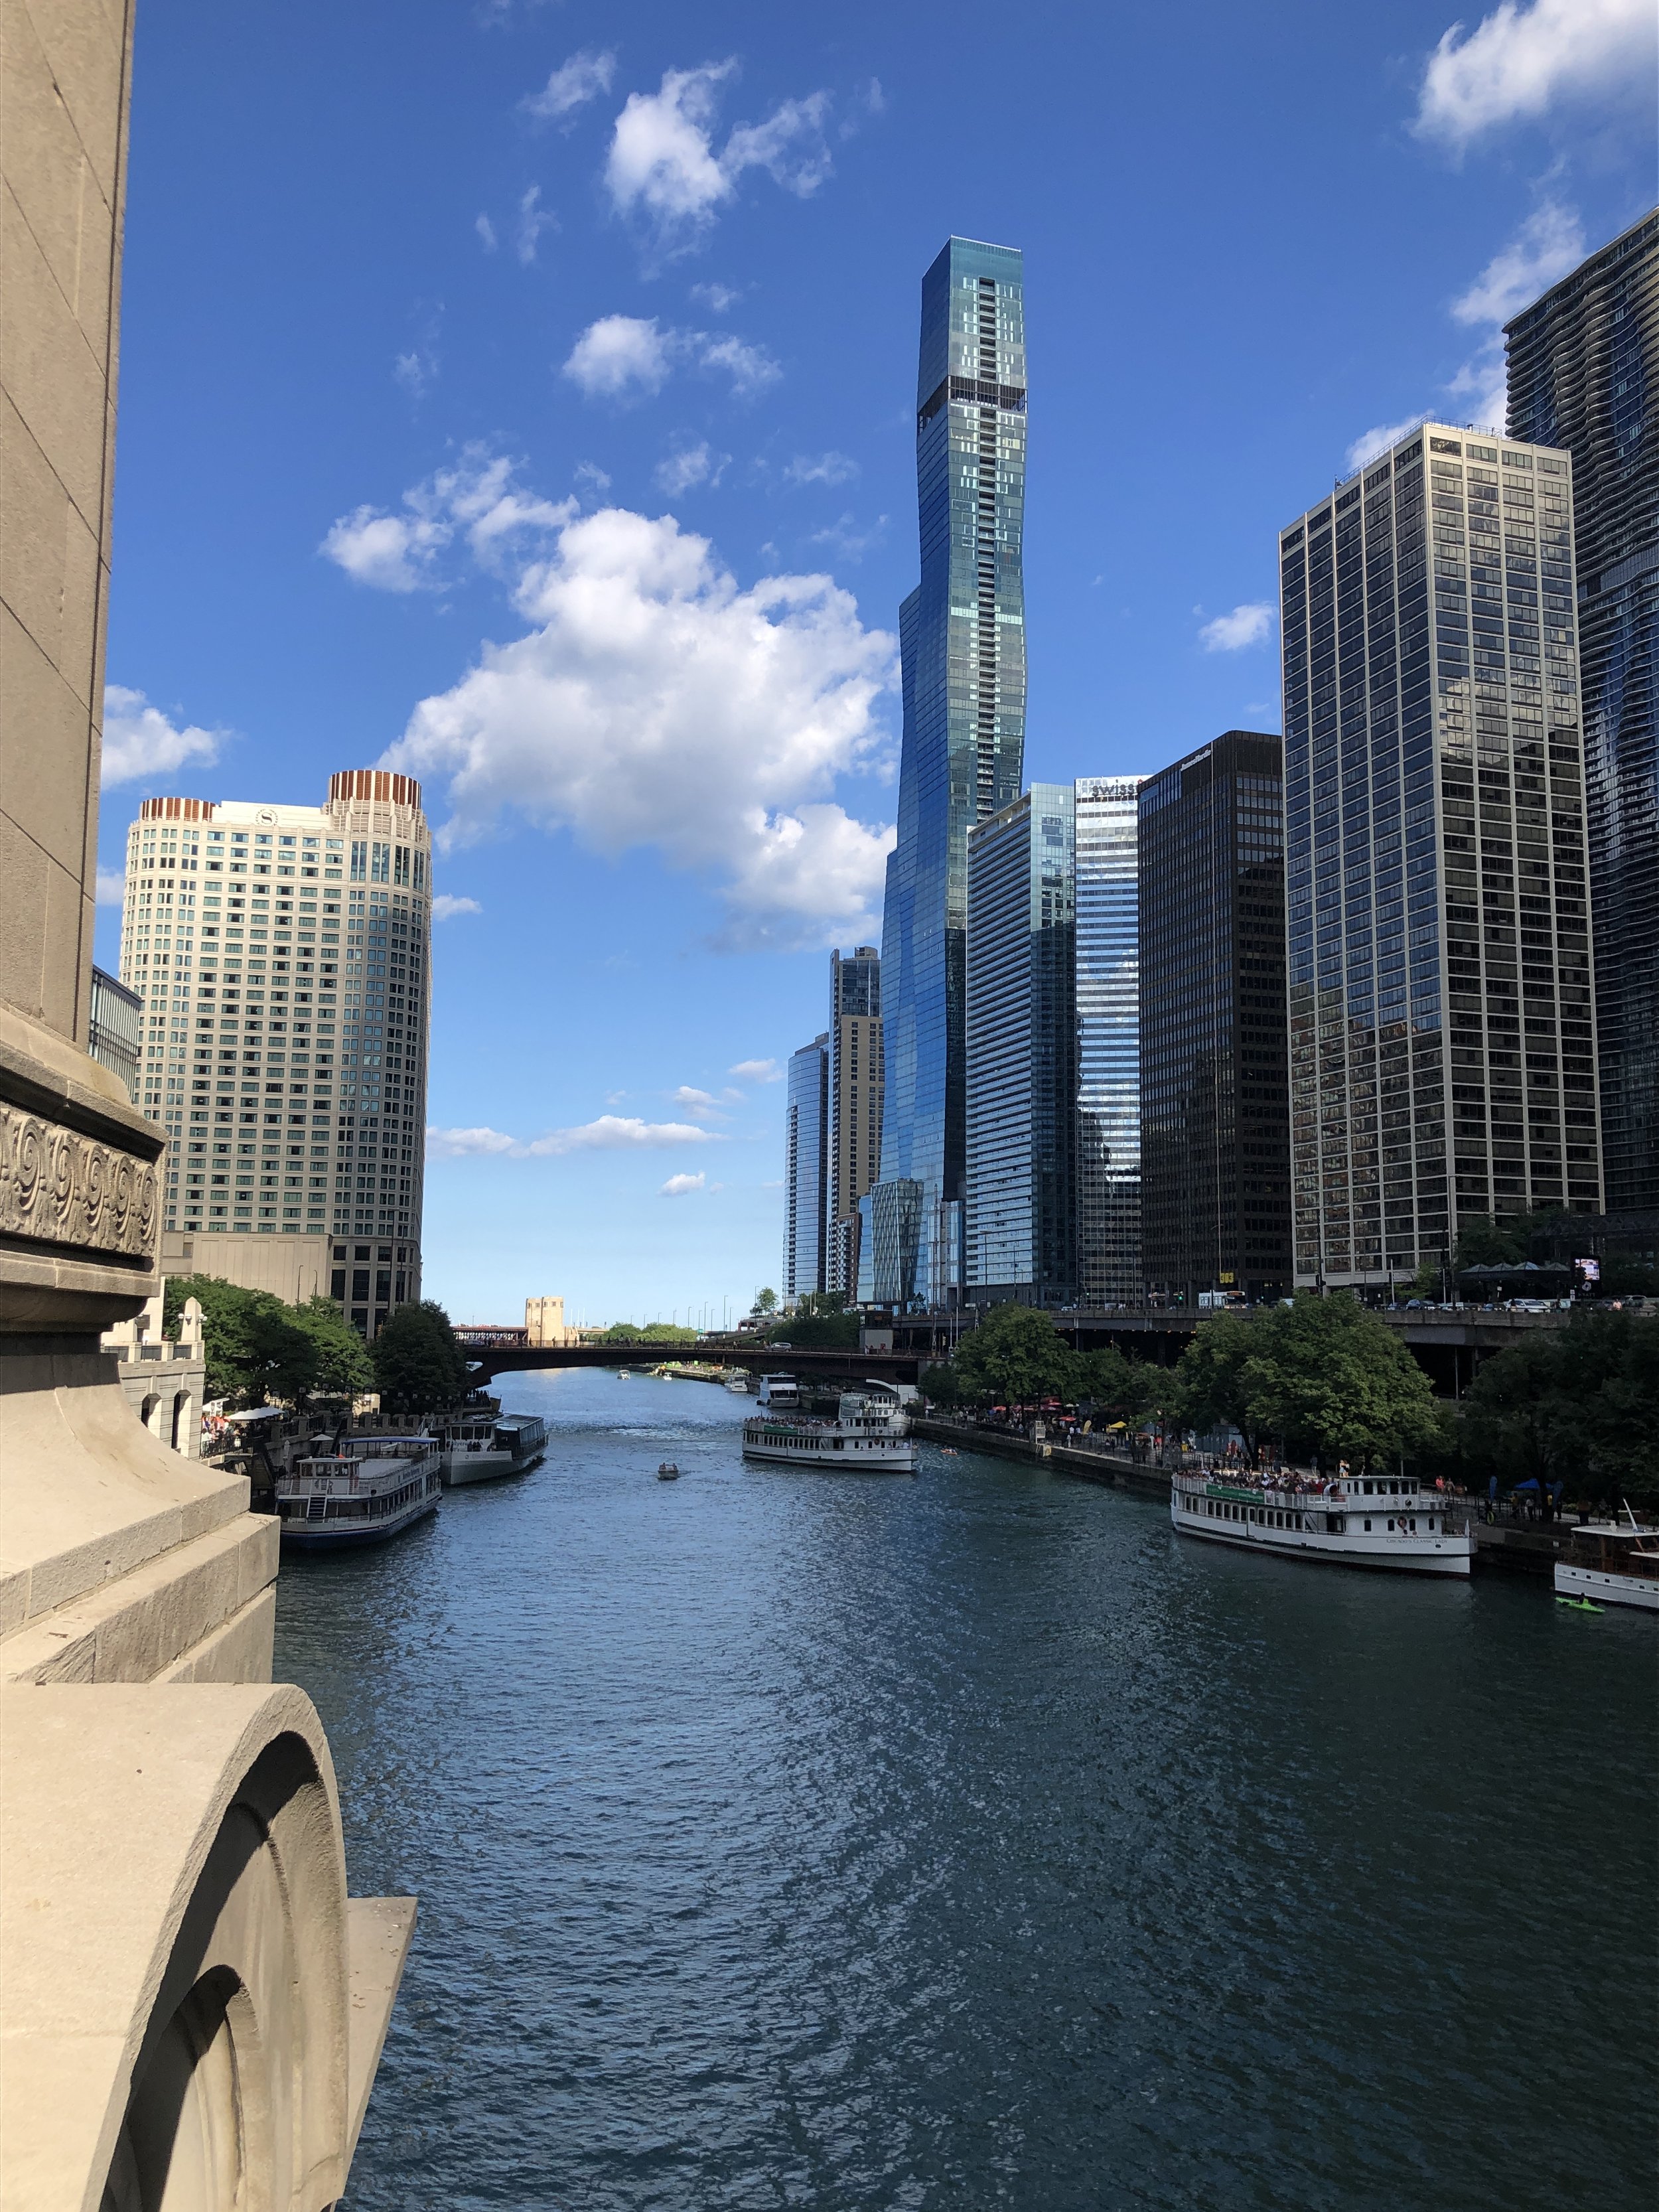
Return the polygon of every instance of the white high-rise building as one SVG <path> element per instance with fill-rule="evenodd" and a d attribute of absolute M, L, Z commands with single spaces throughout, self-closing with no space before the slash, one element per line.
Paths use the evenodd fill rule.
<path fill-rule="evenodd" d="M 368 1337 L 397 1306 L 420 1297 L 423 1140 L 430 990 L 431 843 L 416 781 L 372 769 L 334 775 L 324 807 L 161 798 L 145 800 L 129 833 L 119 979 L 143 1000 L 143 1056 L 138 1101 L 168 1134 L 162 1222 L 162 1270 L 170 1275 L 202 1272 L 295 1300 L 329 1295 Z"/>
<path fill-rule="evenodd" d="M 1082 778 L 1075 783 L 1076 1014 L 1078 1031 L 1077 1181 L 1078 1296 L 1086 1306 L 1121 1304 L 1139 1299 L 1142 1290 L 1139 1074 L 1138 796 L 1144 777 L 1130 775 Z"/>

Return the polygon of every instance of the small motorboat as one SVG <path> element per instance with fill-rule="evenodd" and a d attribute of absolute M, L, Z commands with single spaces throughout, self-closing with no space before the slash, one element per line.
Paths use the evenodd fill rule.
<path fill-rule="evenodd" d="M 669 1460 L 659 1463 L 657 1472 L 657 1480 L 666 1482 L 678 1480 L 681 1472 L 677 1464 Z"/>

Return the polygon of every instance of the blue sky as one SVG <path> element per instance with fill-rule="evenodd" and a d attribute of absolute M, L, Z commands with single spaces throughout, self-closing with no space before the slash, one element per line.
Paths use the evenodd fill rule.
<path fill-rule="evenodd" d="M 1227 726 L 1278 727 L 1273 533 L 1377 434 L 1425 410 L 1491 421 L 1501 381 L 1497 322 L 1653 204 L 1653 19 L 1645 0 L 1540 0 L 1456 25 L 1441 3 L 882 8 L 599 7 L 586 0 L 172 2 L 140 12 L 128 212 L 103 856 L 115 868 L 136 800 L 154 791 L 318 803 L 331 769 L 389 759 L 423 777 L 450 915 L 437 927 L 425 1243 L 428 1289 L 460 1317 L 513 1319 L 526 1293 L 558 1291 L 590 1320 L 739 1310 L 779 1269 L 783 1060 L 824 1024 L 829 945 L 876 940 L 897 747 L 895 618 L 915 574 L 912 414 L 920 276 L 951 231 L 1024 248 L 1030 373 L 1028 778 L 1152 770 Z"/>

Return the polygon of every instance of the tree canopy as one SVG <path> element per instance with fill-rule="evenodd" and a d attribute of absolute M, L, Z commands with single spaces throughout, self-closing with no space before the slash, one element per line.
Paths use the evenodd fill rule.
<path fill-rule="evenodd" d="M 371 1348 L 370 1356 L 384 1410 L 391 1413 L 420 1415 L 454 1407 L 468 1395 L 470 1387 L 465 1357 L 457 1341 L 446 1310 L 434 1301 L 423 1301 L 397 1308 L 382 1326 Z"/>
<path fill-rule="evenodd" d="M 1076 1356 L 1043 1311 L 1011 1303 L 993 1307 L 957 1345 L 953 1367 L 964 1395 L 980 1399 L 1024 1404 L 1050 1396 L 1068 1397 L 1075 1395 Z"/>
<path fill-rule="evenodd" d="M 270 1293 L 241 1288 L 218 1278 L 198 1274 L 167 1279 L 164 1303 L 164 1327 L 169 1334 L 176 1333 L 184 1304 L 194 1296 L 203 1310 L 206 1396 L 239 1407 L 278 1401 L 296 1405 L 319 1386 L 319 1351 L 316 1335 L 302 1323 L 300 1314 Z"/>
<path fill-rule="evenodd" d="M 317 1295 L 297 1307 L 286 1309 L 295 1325 L 310 1339 L 317 1356 L 313 1390 L 319 1395 L 351 1398 L 375 1388 L 374 1370 L 363 1340 L 330 1299 Z"/>
<path fill-rule="evenodd" d="M 1504 1488 L 1532 1477 L 1546 1486 L 1559 1480 L 1574 1497 L 1604 1503 L 1659 1499 L 1659 1321 L 1581 1305 L 1565 1330 L 1539 1331 L 1480 1364 L 1465 1401 L 1460 1437 L 1464 1463 L 1478 1482 L 1495 1475 Z"/>
<path fill-rule="evenodd" d="M 1269 1438 L 1280 1439 L 1291 1455 L 1310 1454 L 1322 1460 L 1346 1458 L 1363 1467 L 1399 1456 L 1417 1456 L 1441 1441 L 1443 1428 L 1428 1382 L 1396 1334 L 1346 1293 L 1320 1297 L 1304 1292 L 1290 1305 L 1219 1315 L 1200 1324 L 1177 1368 L 1185 1419 L 1196 1428 L 1232 1424 L 1253 1449 Z"/>
<path fill-rule="evenodd" d="M 628 1345 L 684 1345 L 697 1341 L 697 1333 L 690 1328 L 659 1322 L 642 1326 L 620 1322 L 607 1328 L 599 1340 L 603 1344 Z"/>

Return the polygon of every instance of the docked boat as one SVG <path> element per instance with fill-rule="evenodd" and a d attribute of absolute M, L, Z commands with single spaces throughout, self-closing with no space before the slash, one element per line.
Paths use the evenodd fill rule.
<path fill-rule="evenodd" d="M 726 1391 L 734 1395 L 750 1395 L 750 1382 L 747 1375 L 740 1370 L 727 1375 L 723 1384 Z"/>
<path fill-rule="evenodd" d="M 524 1473 L 539 1462 L 546 1449 L 547 1422 L 538 1415 L 489 1415 L 453 1424 L 445 1440 L 442 1455 L 442 1480 L 447 1486 L 460 1486 Z"/>
<path fill-rule="evenodd" d="M 802 1402 L 799 1382 L 793 1375 L 781 1372 L 769 1372 L 762 1374 L 757 1395 L 760 1405 L 768 1410 L 781 1412 L 799 1409 Z"/>
<path fill-rule="evenodd" d="M 1553 1574 L 1555 1594 L 1569 1600 L 1633 1607 L 1659 1613 L 1659 1528 L 1637 1524 L 1632 1515 L 1628 1522 L 1589 1522 L 1571 1528 L 1569 1556 L 1556 1562 Z"/>
<path fill-rule="evenodd" d="M 353 1436 L 337 1438 L 334 1451 L 302 1458 L 276 1479 L 276 1504 L 283 1543 L 299 1549 L 342 1549 L 386 1540 L 437 1509 L 441 1492 L 441 1453 L 438 1440 L 427 1435 Z"/>
<path fill-rule="evenodd" d="M 1467 1511 L 1449 1503 L 1444 1494 L 1406 1480 L 1350 1478 L 1279 1487 L 1244 1481 L 1223 1469 L 1198 1474 L 1178 1474 L 1171 1479 L 1171 1525 L 1182 1534 L 1300 1559 L 1370 1569 L 1467 1577 L 1471 1571 L 1474 1540 Z"/>
<path fill-rule="evenodd" d="M 744 1457 L 801 1467 L 849 1472 L 915 1473 L 915 1447 L 896 1397 L 877 1384 L 869 1389 L 841 1393 L 835 1419 L 830 1419 L 784 1412 L 763 1412 L 744 1422 L 743 1449 Z"/>

